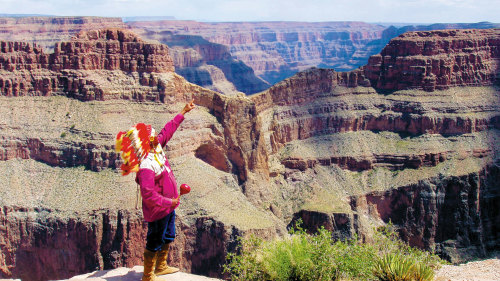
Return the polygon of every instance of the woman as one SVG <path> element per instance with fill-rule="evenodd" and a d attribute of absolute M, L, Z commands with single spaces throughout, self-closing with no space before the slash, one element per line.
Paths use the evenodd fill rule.
<path fill-rule="evenodd" d="M 174 119 L 167 123 L 158 135 L 151 126 L 140 123 L 136 125 L 127 132 L 121 132 L 117 134 L 116 150 L 121 152 L 124 163 L 121 167 L 123 176 L 136 171 L 136 181 L 139 185 L 142 197 L 143 216 L 148 225 L 147 239 L 144 254 L 144 270 L 142 281 L 148 281 L 155 280 L 155 275 L 171 274 L 180 270 L 177 268 L 168 266 L 166 262 L 169 246 L 175 240 L 175 210 L 179 205 L 179 195 L 175 178 L 169 163 L 165 156 L 163 149 L 184 119 L 184 115 L 195 107 L 192 99 Z"/>

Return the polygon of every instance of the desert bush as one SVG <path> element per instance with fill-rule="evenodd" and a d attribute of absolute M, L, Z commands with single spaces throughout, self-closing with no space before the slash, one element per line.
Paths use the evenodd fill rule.
<path fill-rule="evenodd" d="M 430 281 L 434 280 L 434 270 L 429 266 L 423 263 L 419 263 L 412 256 L 404 256 L 400 253 L 388 253 L 375 262 L 373 269 L 376 278 L 381 281 Z"/>
<path fill-rule="evenodd" d="M 375 280 L 432 280 L 435 268 L 439 266 L 441 260 L 436 256 L 411 247 L 398 239 L 396 233 L 391 227 L 379 229 L 373 243 L 364 243 L 356 237 L 345 241 L 334 241 L 331 232 L 321 228 L 314 234 L 308 234 L 298 225 L 285 237 L 269 241 L 252 236 L 245 239 L 241 238 L 237 252 L 228 254 L 224 272 L 228 274 L 232 280 Z"/>

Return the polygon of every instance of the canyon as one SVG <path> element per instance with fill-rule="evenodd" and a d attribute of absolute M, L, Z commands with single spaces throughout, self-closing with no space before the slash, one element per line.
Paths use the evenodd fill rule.
<path fill-rule="evenodd" d="M 219 23 L 167 20 L 169 21 L 148 21 L 126 22 L 130 27 L 144 38 L 154 39 L 170 46 L 169 40 L 161 40 L 162 34 L 171 34 L 184 37 L 182 41 L 194 44 L 192 38 L 200 37 L 209 42 L 213 48 L 223 48 L 233 57 L 251 68 L 257 77 L 272 85 L 299 72 L 312 67 L 332 68 L 338 71 L 350 71 L 367 64 L 369 58 L 379 53 L 391 39 L 409 31 L 424 31 L 450 29 L 479 29 L 500 27 L 498 24 L 484 22 L 472 24 L 444 24 L 422 25 L 408 25 L 397 27 L 378 24 L 359 22 L 241 22 Z M 257 93 L 253 89 L 247 90 L 243 87 L 239 90 L 248 94 Z M 207 49 L 211 47 L 206 44 L 202 44 Z M 195 80 L 187 80 L 199 85 Z"/>
<path fill-rule="evenodd" d="M 41 17 L 0 18 L 0 40 L 33 42 L 48 52 L 53 51 L 56 42 L 69 40 L 80 31 L 104 28 L 128 28 L 145 40 L 168 45 L 176 72 L 190 82 L 217 92 L 232 96 L 242 93 L 249 95 L 260 92 L 300 71 L 313 67 L 333 68 L 337 71 L 350 71 L 367 64 L 370 57 L 379 53 L 392 38 L 409 31 L 423 31 L 449 29 L 480 29 L 500 27 L 499 24 L 485 22 L 473 23 L 392 26 L 360 22 L 248 22 L 214 23 L 204 22 L 140 18 L 67 17 Z"/>
<path fill-rule="evenodd" d="M 221 268 L 227 253 L 235 250 L 239 237 L 253 235 L 268 238 L 286 235 L 288 226 L 300 219 L 309 232 L 323 225 L 341 239 L 357 235 L 368 242 L 375 228 L 391 222 L 396 226 L 402 239 L 414 246 L 430 250 L 453 262 L 486 257 L 498 250 L 500 213 L 498 141 L 500 137 L 499 29 L 459 29 L 409 32 L 395 38 L 377 55 L 371 56 L 366 65 L 348 72 L 317 68 L 304 70 L 254 95 L 225 95 L 189 82 L 177 73 L 173 47 L 148 41 L 129 29 L 80 30 L 71 40 L 58 42 L 52 51 L 33 43 L 6 41 L 0 43 L 0 168 L 0 179 L 7 184 L 0 190 L 0 271 L 2 277 L 29 280 L 61 279 L 98 270 L 141 265 L 146 230 L 138 204 L 137 188 L 133 175 L 122 177 L 117 170 L 120 160 L 113 147 L 116 133 L 142 121 L 159 128 L 176 115 L 186 102 L 194 98 L 197 108 L 188 115 L 165 150 L 179 183 L 188 183 L 193 191 L 181 199 L 177 222 L 178 236 L 169 257 L 173 264 L 188 272 L 222 278 Z"/>

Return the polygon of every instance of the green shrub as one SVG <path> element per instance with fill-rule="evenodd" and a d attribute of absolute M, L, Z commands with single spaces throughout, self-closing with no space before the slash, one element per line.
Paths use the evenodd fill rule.
<path fill-rule="evenodd" d="M 65 138 L 66 137 L 66 133 L 64 132 L 62 132 L 60 136 L 61 138 Z"/>
<path fill-rule="evenodd" d="M 356 237 L 346 241 L 334 241 L 330 232 L 321 227 L 314 235 L 308 234 L 297 225 L 288 236 L 270 241 L 264 241 L 254 236 L 241 240 L 236 253 L 230 253 L 227 257 L 227 263 L 224 267 L 224 272 L 230 275 L 231 280 L 343 280 L 347 279 L 358 280 L 432 280 L 435 268 L 439 266 L 441 260 L 436 256 L 409 246 L 398 239 L 396 234 L 389 223 L 388 228 L 379 230 L 372 243 L 363 243 Z"/>
<path fill-rule="evenodd" d="M 376 277 L 381 281 L 430 281 L 434 280 L 434 270 L 429 266 L 423 263 L 418 263 L 417 260 L 410 256 L 404 256 L 400 253 L 389 253 L 375 262 L 375 264 L 373 268 L 375 277 Z"/>
<path fill-rule="evenodd" d="M 318 234 L 314 235 L 308 235 L 301 229 L 297 229 L 292 231 L 290 236 L 270 241 L 264 241 L 253 236 L 248 239 L 240 241 L 240 246 L 238 250 L 239 254 L 231 253 L 227 256 L 228 262 L 224 267 L 224 272 L 229 273 L 232 280 L 337 280 L 338 273 L 332 253 L 332 242 L 331 233 L 323 229 L 319 230 Z"/>
<path fill-rule="evenodd" d="M 412 281 L 412 272 L 415 265 L 413 261 L 399 254 L 391 253 L 381 258 L 376 262 L 373 270 L 375 275 L 379 280 L 384 281 Z"/>

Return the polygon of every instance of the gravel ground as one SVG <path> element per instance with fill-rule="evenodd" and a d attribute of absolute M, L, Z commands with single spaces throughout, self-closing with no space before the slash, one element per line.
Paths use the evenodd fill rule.
<path fill-rule="evenodd" d="M 491 259 L 463 264 L 458 266 L 448 265 L 443 266 L 436 274 L 436 281 L 496 281 L 500 280 L 500 259 L 496 258 L 495 259 Z"/>

